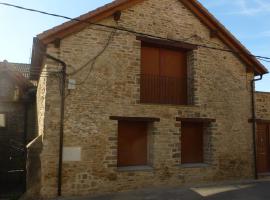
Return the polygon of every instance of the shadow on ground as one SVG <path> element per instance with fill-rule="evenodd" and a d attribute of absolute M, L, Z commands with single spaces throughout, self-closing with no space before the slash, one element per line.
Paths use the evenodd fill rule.
<path fill-rule="evenodd" d="M 123 200 L 270 200 L 270 181 L 265 181 L 261 182 L 253 182 L 241 184 L 222 185 L 208 186 L 188 188 L 181 188 L 183 187 L 175 188 L 155 188 L 139 190 L 128 192 L 118 193 L 107 195 L 95 197 L 61 198 L 61 200 Z"/>

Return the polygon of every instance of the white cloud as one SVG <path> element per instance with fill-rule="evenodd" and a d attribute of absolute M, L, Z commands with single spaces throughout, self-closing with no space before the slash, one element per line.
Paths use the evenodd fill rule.
<path fill-rule="evenodd" d="M 266 31 L 265 31 L 261 33 L 261 36 L 264 37 L 270 37 L 270 30 Z"/>
<path fill-rule="evenodd" d="M 238 38 L 245 39 L 259 39 L 266 38 L 270 37 L 270 30 L 263 31 L 262 29 L 262 32 L 259 33 L 259 32 L 256 34 L 252 33 L 254 34 L 248 33 L 238 33 Z"/>
<path fill-rule="evenodd" d="M 222 14 L 229 15 L 242 15 L 251 16 L 262 13 L 269 13 L 270 11 L 270 1 L 268 0 L 238 0 L 228 1 L 230 0 L 208 1 L 202 0 L 202 1 L 207 8 L 222 7 L 226 6 L 226 7 L 231 9 L 229 10 L 233 10 Z"/>
<path fill-rule="evenodd" d="M 209 0 L 211 1 L 204 0 L 200 0 L 205 7 L 209 9 L 212 8 L 219 7 L 225 5 L 227 5 L 228 1 L 229 0 L 223 0 L 215 1 Z"/>
<path fill-rule="evenodd" d="M 237 0 L 235 2 L 238 8 L 237 11 L 235 11 L 227 14 L 249 15 L 254 15 L 265 12 L 269 12 L 270 10 L 270 5 L 268 1 L 268 3 L 261 0 Z"/>

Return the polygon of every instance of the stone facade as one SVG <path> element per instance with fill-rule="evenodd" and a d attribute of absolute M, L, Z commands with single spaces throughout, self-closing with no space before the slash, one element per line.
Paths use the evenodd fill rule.
<path fill-rule="evenodd" d="M 247 72 L 245 64 L 232 53 L 202 48 L 190 52 L 188 56 L 189 86 L 189 98 L 192 104 L 188 106 L 140 104 L 140 73 L 141 43 L 133 34 L 117 31 L 104 52 L 96 61 L 94 65 L 90 64 L 78 73 L 67 78 L 76 80 L 76 89 L 68 91 L 66 98 L 64 125 L 64 147 L 81 147 L 81 161 L 71 162 L 63 161 L 63 181 L 62 190 L 64 196 L 92 194 L 120 191 L 152 186 L 169 185 L 178 185 L 229 180 L 251 179 L 254 175 L 252 137 L 252 126 L 248 121 L 251 117 L 251 93 L 250 82 L 253 78 L 253 73 Z M 210 37 L 209 29 L 205 26 L 186 8 L 177 0 L 147 0 L 123 11 L 120 21 L 116 24 L 112 16 L 100 22 L 109 25 L 123 27 L 137 31 L 196 44 L 210 44 L 215 47 L 222 48 L 228 47 L 218 39 Z M 38 110 L 39 134 L 42 139 L 42 149 L 40 155 L 40 183 L 39 194 L 41 198 L 48 198 L 57 196 L 57 180 L 60 115 L 60 106 L 59 77 L 51 71 L 59 71 L 59 65 L 47 59 L 44 64 L 43 73 L 48 75 L 40 77 L 37 98 Z M 152 170 L 122 171 L 117 168 L 117 121 L 110 120 L 110 116 L 145 117 L 155 117 L 160 118 L 160 122 L 151 122 L 151 163 Z M 67 74 L 71 74 L 100 52 L 107 42 L 112 30 L 95 26 L 91 26 L 62 40 L 59 49 L 52 44 L 48 45 L 46 52 L 66 62 L 68 66 Z M 181 123 L 176 121 L 176 117 L 193 118 L 209 118 L 217 120 L 207 128 L 204 144 L 205 165 L 201 165 L 189 167 L 181 165 L 180 139 L 181 135 Z"/>
<path fill-rule="evenodd" d="M 9 63 L 6 61 L 0 63 L 0 114 L 3 116 L 5 123 L 4 127 L 0 126 L 0 187 L 1 185 L 0 194 L 1 195 L 13 188 L 19 189 L 24 187 L 25 175 L 24 173 L 25 169 L 25 158 L 24 147 L 26 142 L 31 140 L 34 136 L 34 127 L 35 121 L 28 121 L 25 114 L 28 112 L 28 116 L 34 118 L 34 111 L 28 110 L 26 106 L 30 102 L 25 99 L 27 90 L 33 86 L 21 72 L 17 68 L 24 69 L 28 68 L 28 76 L 30 66 L 25 64 Z M 26 125 L 29 131 L 26 138 Z"/>
<path fill-rule="evenodd" d="M 264 92 L 256 92 L 256 114 L 257 119 L 269 121 L 270 123 L 270 93 Z"/>

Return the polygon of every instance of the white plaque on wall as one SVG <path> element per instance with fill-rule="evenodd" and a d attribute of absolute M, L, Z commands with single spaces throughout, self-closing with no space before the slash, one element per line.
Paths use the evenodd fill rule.
<path fill-rule="evenodd" d="M 63 161 L 66 162 L 64 161 L 68 162 L 72 162 L 81 161 L 81 147 L 64 147 L 63 150 Z"/>

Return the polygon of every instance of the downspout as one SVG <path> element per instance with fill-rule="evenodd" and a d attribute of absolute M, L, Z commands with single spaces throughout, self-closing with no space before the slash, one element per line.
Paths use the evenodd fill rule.
<path fill-rule="evenodd" d="M 60 95 L 61 93 L 61 108 L 60 125 L 60 129 L 59 148 L 59 152 L 58 171 L 58 188 L 57 192 L 58 196 L 61 196 L 62 194 L 62 174 L 63 150 L 63 146 L 64 128 L 64 123 L 65 105 L 65 96 L 66 78 L 66 66 L 67 66 L 65 62 L 48 54 L 46 54 L 46 57 L 61 64 L 62 66 L 62 77 L 61 90 Z"/>
<path fill-rule="evenodd" d="M 256 120 L 256 114 L 255 97 L 255 82 L 258 81 L 262 80 L 263 76 L 264 75 L 260 75 L 260 78 L 255 79 L 255 77 L 251 82 L 252 99 L 252 120 L 253 142 L 253 146 L 254 162 L 254 178 L 257 179 L 258 179 L 257 166 L 257 153 L 256 136 L 256 131 L 257 127 Z"/>

